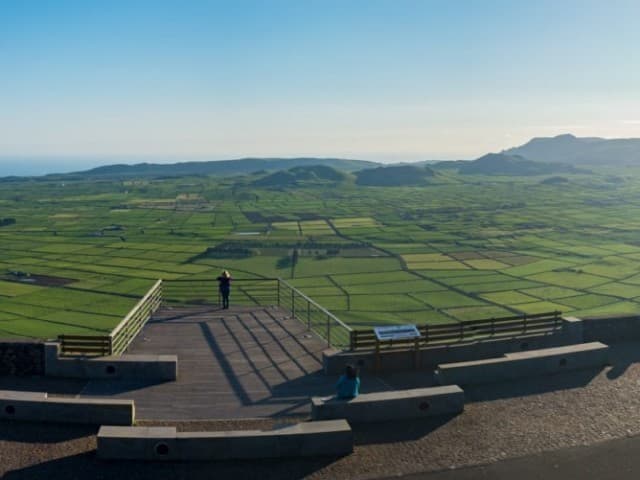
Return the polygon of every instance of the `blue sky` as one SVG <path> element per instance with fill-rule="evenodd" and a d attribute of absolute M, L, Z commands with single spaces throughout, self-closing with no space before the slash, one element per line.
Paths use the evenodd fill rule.
<path fill-rule="evenodd" d="M 334 156 L 391 161 L 475 157 L 525 142 L 532 137 L 570 132 L 579 136 L 640 137 L 640 63 L 638 59 L 640 4 L 637 0 L 496 1 L 310 0 L 150 1 L 0 0 L 0 156 L 154 156 L 166 158 L 231 158 L 245 156 Z"/>

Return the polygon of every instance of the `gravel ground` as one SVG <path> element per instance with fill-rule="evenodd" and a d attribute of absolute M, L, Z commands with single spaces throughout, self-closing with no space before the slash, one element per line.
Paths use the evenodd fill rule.
<path fill-rule="evenodd" d="M 465 389 L 468 400 L 464 413 L 454 417 L 354 426 L 355 452 L 344 458 L 322 458 L 311 460 L 287 460 L 185 464 L 177 463 L 101 462 L 95 458 L 95 428 L 0 422 L 0 473 L 8 479 L 41 477 L 51 479 L 100 478 L 218 478 L 251 479 L 300 478 L 326 479 L 343 478 L 365 479 L 455 468 L 486 463 L 575 446 L 588 445 L 615 438 L 640 435 L 640 343 L 615 345 L 612 351 L 612 367 L 599 371 L 584 371 L 530 380 Z M 264 420 L 185 422 L 176 424 L 182 430 L 264 429 L 279 425 L 284 421 Z M 290 422 L 302 420 L 294 417 Z"/>

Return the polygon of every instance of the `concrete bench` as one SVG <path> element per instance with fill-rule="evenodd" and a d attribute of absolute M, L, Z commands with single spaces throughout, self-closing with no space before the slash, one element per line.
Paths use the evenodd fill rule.
<path fill-rule="evenodd" d="M 438 366 L 436 377 L 440 384 L 460 384 L 464 385 L 495 382 L 525 377 L 551 374 L 569 370 L 602 367 L 608 364 L 608 346 L 599 342 L 593 342 L 567 346 L 511 353 L 506 353 L 504 357 L 473 361 L 444 364 Z"/>
<path fill-rule="evenodd" d="M 59 344 L 49 341 L 45 346 L 45 375 L 53 377 L 92 379 L 103 379 L 110 378 L 148 380 L 176 381 L 178 372 L 178 359 L 176 355 L 132 355 L 93 357 L 59 357 Z"/>
<path fill-rule="evenodd" d="M 97 453 L 100 459 L 108 459 L 207 461 L 216 460 L 322 456 L 346 455 L 353 451 L 353 434 L 347 422 L 343 420 L 332 421 L 303 423 L 269 431 L 177 432 L 175 427 L 124 427 L 102 426 L 99 431 L 97 441 Z"/>
<path fill-rule="evenodd" d="M 135 408 L 133 400 L 54 397 L 49 397 L 46 392 L 0 391 L 0 419 L 7 420 L 92 424 L 131 425 L 135 422 Z"/>
<path fill-rule="evenodd" d="M 312 419 L 317 420 L 335 419 L 342 418 L 352 422 L 374 422 L 401 419 L 416 418 L 461 412 L 464 407 L 464 392 L 456 385 L 415 389 L 363 394 L 349 400 L 333 398 L 325 399 L 318 397 L 312 397 Z"/>

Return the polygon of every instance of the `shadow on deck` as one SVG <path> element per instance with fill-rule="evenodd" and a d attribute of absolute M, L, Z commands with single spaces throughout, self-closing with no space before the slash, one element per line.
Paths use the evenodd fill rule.
<path fill-rule="evenodd" d="M 272 417 L 292 415 L 307 415 L 310 410 L 309 397 L 333 394 L 336 378 L 325 376 L 322 372 L 322 353 L 327 343 L 311 332 L 295 318 L 290 318 L 288 312 L 277 307 L 233 307 L 228 310 L 207 306 L 165 307 L 158 311 L 131 345 L 127 353 L 136 354 L 177 354 L 179 361 L 178 381 L 156 384 L 116 381 L 90 381 L 82 391 L 81 395 L 112 395 L 135 400 L 139 419 L 195 420 L 199 419 Z M 375 377 L 364 377 L 363 391 L 377 391 L 389 389 L 387 385 Z"/>

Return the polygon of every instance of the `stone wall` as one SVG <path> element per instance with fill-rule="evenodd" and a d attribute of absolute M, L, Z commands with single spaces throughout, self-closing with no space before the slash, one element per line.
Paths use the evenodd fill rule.
<path fill-rule="evenodd" d="M 373 372 L 377 371 L 386 372 L 420 370 L 433 371 L 439 364 L 451 363 L 499 357 L 507 353 L 563 346 L 582 342 L 582 331 L 576 328 L 582 322 L 571 322 L 563 321 L 563 329 L 553 334 L 535 334 L 495 339 L 490 339 L 445 345 L 435 345 L 420 349 L 418 355 L 413 349 L 401 350 L 381 351 L 378 359 L 374 351 L 344 351 L 328 350 L 323 353 L 323 363 L 324 373 L 330 375 L 338 375 L 343 373 L 347 364 L 357 365 L 363 372 Z"/>
<path fill-rule="evenodd" d="M 640 341 L 640 316 L 636 315 L 613 315 L 588 318 L 583 318 L 583 322 L 584 342 L 598 341 L 608 343 Z"/>
<path fill-rule="evenodd" d="M 0 376 L 9 375 L 21 376 L 44 375 L 44 343 L 33 341 L 22 341 L 0 340 Z"/>

